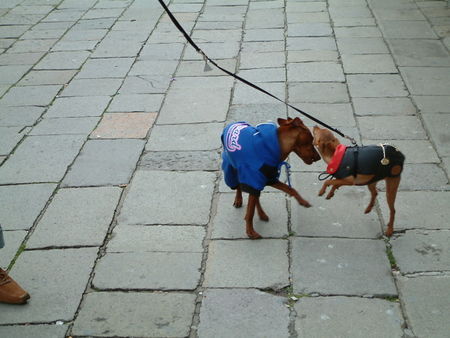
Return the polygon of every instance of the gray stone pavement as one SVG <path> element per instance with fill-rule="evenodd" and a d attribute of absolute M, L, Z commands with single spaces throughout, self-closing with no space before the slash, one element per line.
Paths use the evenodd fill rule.
<path fill-rule="evenodd" d="M 391 0 L 166 0 L 177 17 L 199 45 L 220 64 L 351 135 L 364 143 L 392 142 L 406 154 L 406 165 L 397 201 L 396 231 L 390 240 L 381 236 L 388 214 L 384 194 L 380 193 L 375 210 L 369 215 L 362 214 L 370 196 L 365 187 L 343 187 L 330 202 L 318 197 L 318 173 L 326 168 L 323 161 L 308 167 L 292 156 L 293 184 L 314 207 L 306 210 L 281 193 L 269 188 L 263 193 L 262 203 L 270 217 L 268 224 L 255 219 L 255 226 L 265 239 L 254 241 L 245 238 L 242 209 L 232 208 L 233 195 L 223 182 L 220 170 L 220 132 L 227 122 L 241 120 L 257 123 L 296 114 L 278 102 L 243 85 L 215 69 L 204 73 L 204 61 L 183 39 L 155 0 L 0 0 L 0 219 L 7 245 L 0 252 L 0 263 L 32 296 L 25 306 L 0 305 L 0 337 L 449 337 L 450 296 L 450 9 L 447 1 Z"/>

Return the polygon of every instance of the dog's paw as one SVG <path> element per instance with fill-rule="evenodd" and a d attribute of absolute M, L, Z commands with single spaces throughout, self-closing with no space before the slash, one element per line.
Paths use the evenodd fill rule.
<path fill-rule="evenodd" d="M 255 231 L 249 231 L 251 232 L 247 232 L 247 234 L 249 238 L 254 240 L 256 239 L 260 239 L 263 237 L 260 234 Z"/>
<path fill-rule="evenodd" d="M 242 199 L 236 199 L 233 204 L 234 207 L 236 208 L 240 208 L 242 207 L 243 203 Z"/>
<path fill-rule="evenodd" d="M 310 208 L 312 205 L 307 201 L 303 199 L 300 199 L 299 201 L 298 199 L 298 203 L 302 206 L 306 208 Z"/>

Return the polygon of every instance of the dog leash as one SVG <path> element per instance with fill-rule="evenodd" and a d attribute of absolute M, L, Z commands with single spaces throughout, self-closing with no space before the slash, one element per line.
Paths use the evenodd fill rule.
<path fill-rule="evenodd" d="M 313 121 L 349 140 L 353 145 L 357 144 L 356 140 L 337 129 L 332 127 L 324 122 L 316 118 L 294 106 L 288 103 L 269 92 L 247 80 L 239 76 L 232 72 L 227 70 L 220 66 L 213 60 L 206 55 L 202 49 L 197 46 L 197 45 L 187 33 L 164 2 L 163 0 L 158 0 L 161 5 L 173 23 L 177 28 L 183 35 L 188 42 L 203 58 L 205 62 L 205 68 L 207 70 L 208 62 L 228 75 L 257 90 L 269 96 L 282 103 L 301 114 Z"/>

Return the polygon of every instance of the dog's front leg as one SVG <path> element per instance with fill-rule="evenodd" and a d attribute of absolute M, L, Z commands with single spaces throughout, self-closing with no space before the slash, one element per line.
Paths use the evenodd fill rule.
<path fill-rule="evenodd" d="M 308 208 L 311 207 L 311 204 L 300 196 L 300 195 L 294 188 L 290 187 L 284 183 L 280 182 L 271 185 L 271 186 L 286 193 L 290 196 L 294 197 L 298 202 L 301 205 Z"/>
<path fill-rule="evenodd" d="M 233 205 L 235 208 L 239 208 L 242 207 L 243 202 L 242 191 L 239 185 L 236 189 L 236 193 L 235 198 Z"/>
<path fill-rule="evenodd" d="M 253 239 L 257 239 L 261 238 L 261 235 L 254 230 L 253 225 L 253 219 L 257 203 L 259 203 L 259 196 L 249 194 L 247 209 L 247 211 L 244 220 L 245 218 L 246 226 L 246 232 L 249 238 Z"/>

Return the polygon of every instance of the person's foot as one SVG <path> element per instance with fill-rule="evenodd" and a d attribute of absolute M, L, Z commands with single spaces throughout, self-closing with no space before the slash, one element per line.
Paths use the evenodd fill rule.
<path fill-rule="evenodd" d="M 12 304 L 25 304 L 30 297 L 30 295 L 24 290 L 10 277 L 6 271 L 0 268 L 0 302 Z"/>

